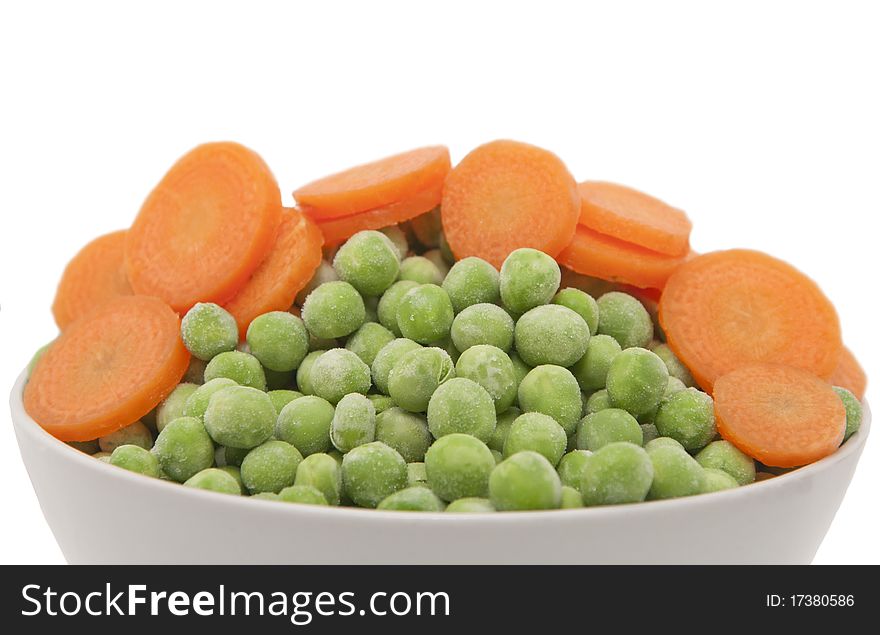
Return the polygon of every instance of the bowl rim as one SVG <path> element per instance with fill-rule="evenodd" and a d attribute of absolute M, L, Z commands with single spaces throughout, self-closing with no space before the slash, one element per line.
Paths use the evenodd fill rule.
<path fill-rule="evenodd" d="M 467 523 L 489 523 L 532 522 L 574 516 L 612 518 L 625 515 L 661 513 L 750 496 L 777 488 L 784 488 L 830 468 L 855 453 L 860 453 L 870 432 L 871 412 L 866 400 L 862 400 L 863 416 L 860 428 L 836 452 L 813 463 L 773 478 L 726 490 L 686 497 L 616 505 L 550 510 L 521 511 L 501 513 L 471 513 L 449 514 L 442 512 L 401 513 L 395 510 L 381 510 L 365 508 L 291 504 L 281 505 L 276 501 L 259 499 L 253 500 L 246 496 L 234 496 L 191 487 L 184 487 L 179 483 L 146 476 L 110 465 L 72 447 L 48 433 L 26 412 L 23 403 L 23 391 L 29 374 L 25 368 L 18 377 L 10 394 L 10 408 L 17 441 L 21 445 L 18 431 L 32 436 L 36 442 L 51 452 L 62 453 L 61 459 L 80 463 L 84 469 L 106 471 L 106 477 L 128 480 L 143 487 L 158 488 L 157 492 L 167 491 L 169 495 L 188 497 L 230 509 L 244 505 L 243 510 L 253 510 L 252 504 L 262 505 L 264 511 L 273 510 L 280 515 L 288 515 L 293 518 L 303 515 L 341 520 L 404 522 L 409 525 L 422 522 Z"/>

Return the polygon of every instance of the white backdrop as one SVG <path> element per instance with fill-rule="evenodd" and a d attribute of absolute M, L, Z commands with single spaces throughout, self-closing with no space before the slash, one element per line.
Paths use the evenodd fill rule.
<path fill-rule="evenodd" d="M 419 145 L 447 143 L 455 161 L 481 142 L 504 136 L 543 145 L 561 156 L 578 179 L 601 178 L 634 185 L 688 211 L 694 223 L 693 246 L 699 251 L 738 246 L 765 250 L 790 261 L 815 278 L 838 307 L 846 339 L 875 380 L 880 376 L 877 337 L 877 217 L 880 212 L 880 46 L 877 3 L 863 2 L 707 2 L 363 2 L 81 2 L 3 2 L 0 14 L 0 319 L 6 342 L 0 361 L 0 384 L 6 391 L 36 348 L 56 335 L 49 308 L 63 265 L 88 239 L 130 223 L 145 195 L 178 156 L 203 140 L 233 139 L 257 149 L 273 168 L 288 204 L 292 188 L 329 171 Z M 0 563 L 56 563 L 64 561 L 43 519 L 19 457 L 8 416 L 0 419 L 1 477 L 8 516 L 3 519 Z M 880 563 L 880 513 L 876 504 L 880 442 L 872 438 L 836 520 L 816 559 L 817 563 Z"/>

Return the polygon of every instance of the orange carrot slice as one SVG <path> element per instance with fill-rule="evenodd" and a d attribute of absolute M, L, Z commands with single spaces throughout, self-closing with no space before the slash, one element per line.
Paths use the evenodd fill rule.
<path fill-rule="evenodd" d="M 588 181 L 578 185 L 581 201 L 579 223 L 600 233 L 670 256 L 682 256 L 689 252 L 689 237 L 692 225 L 685 213 L 653 197 L 628 187 L 608 182 Z"/>
<path fill-rule="evenodd" d="M 310 280 L 322 259 L 322 237 L 315 224 L 295 209 L 284 210 L 277 238 L 270 253 L 246 284 L 225 307 L 237 320 L 240 336 L 244 338 L 251 321 L 258 316 L 269 311 L 286 311 L 292 306 L 296 295 Z"/>
<path fill-rule="evenodd" d="M 851 392 L 860 400 L 863 399 L 867 384 L 867 377 L 865 372 L 853 354 L 848 348 L 844 346 L 841 351 L 837 364 L 829 376 L 827 381 L 833 386 L 837 386 L 845 388 Z"/>
<path fill-rule="evenodd" d="M 126 276 L 124 268 L 124 248 L 127 231 L 121 230 L 104 235 L 94 240 L 81 249 L 67 265 L 58 286 L 52 308 L 56 323 L 62 330 L 78 318 L 113 298 L 129 295 L 133 293 Z"/>
<path fill-rule="evenodd" d="M 125 260 L 128 279 L 137 294 L 157 296 L 182 313 L 199 301 L 222 304 L 231 299 L 255 271 L 271 248 L 280 219 L 281 205 L 278 187 L 269 169 L 257 154 L 241 145 L 229 142 L 200 145 L 179 160 L 151 193 L 143 205 L 127 237 Z"/>
<path fill-rule="evenodd" d="M 775 362 L 800 368 L 826 379 L 836 366 L 842 346 L 838 317 L 832 305 L 813 281 L 793 267 L 764 253 L 746 250 L 728 250 L 701 255 L 681 266 L 669 279 L 661 296 L 659 317 L 669 345 L 682 362 L 690 369 L 700 386 L 709 391 L 718 377 L 743 366 L 759 362 Z"/>
<path fill-rule="evenodd" d="M 441 206 L 442 224 L 448 244 L 457 259 L 472 256 L 481 257 L 499 268 L 510 252 L 518 248 L 528 247 L 538 249 L 556 257 L 572 239 L 577 223 L 580 201 L 576 183 L 561 160 L 550 152 L 528 144 L 501 139 L 478 147 L 469 154 L 452 170 L 447 178 Z"/>
<path fill-rule="evenodd" d="M 24 391 L 24 408 L 45 430 L 62 441 L 87 441 L 103 436 L 131 424 L 147 414 L 170 393 L 187 370 L 190 357 L 180 338 L 180 319 L 173 310 L 157 298 L 132 295 L 111 300 L 71 324 L 50 347 L 36 366 Z"/>
<path fill-rule="evenodd" d="M 715 384 L 714 398 L 717 428 L 722 436 L 748 455 L 769 466 L 786 468 L 806 465 L 833 453 L 843 440 L 846 424 L 846 413 L 842 402 L 829 384 L 806 371 L 794 367 L 777 364 L 755 364 L 745 366 L 719 377 Z"/>
<path fill-rule="evenodd" d="M 556 257 L 559 263 L 581 274 L 643 288 L 662 289 L 670 275 L 691 256 L 671 257 L 598 233 L 584 226 L 578 226 L 575 234 L 569 245 Z"/>
<path fill-rule="evenodd" d="M 440 187 L 450 169 L 449 150 L 444 146 L 428 146 L 388 157 L 331 175 L 305 185 L 295 191 L 294 196 L 300 207 L 314 219 L 328 219 L 351 215 L 386 206 L 412 198 L 423 191 Z"/>
<path fill-rule="evenodd" d="M 347 239 L 359 231 L 368 230 L 375 230 L 407 221 L 431 210 L 440 203 L 442 192 L 442 182 L 415 194 L 409 199 L 371 210 L 348 216 L 329 219 L 315 219 L 327 246 L 335 246 Z M 304 210 L 305 214 L 310 215 L 310 210 Z"/>

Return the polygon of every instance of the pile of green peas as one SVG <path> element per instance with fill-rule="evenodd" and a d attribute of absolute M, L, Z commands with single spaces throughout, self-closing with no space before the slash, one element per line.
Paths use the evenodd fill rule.
<path fill-rule="evenodd" d="M 499 270 L 475 256 L 454 262 L 442 236 L 431 236 L 421 254 L 413 232 L 391 228 L 357 233 L 323 263 L 290 312 L 269 312 L 254 319 L 241 341 L 234 317 L 217 304 L 198 303 L 182 319 L 181 336 L 194 361 L 183 381 L 147 418 L 93 442 L 73 445 L 106 462 L 142 474 L 216 492 L 291 503 L 417 511 L 482 512 L 573 508 L 689 496 L 737 487 L 771 475 L 716 433 L 712 397 L 696 388 L 689 370 L 672 354 L 640 300 L 616 290 L 595 298 L 579 288 L 560 288 L 561 270 L 553 258 L 532 248 L 512 251 Z M 862 414 L 858 400 L 838 389 L 847 407 L 848 435 L 856 430 Z"/>

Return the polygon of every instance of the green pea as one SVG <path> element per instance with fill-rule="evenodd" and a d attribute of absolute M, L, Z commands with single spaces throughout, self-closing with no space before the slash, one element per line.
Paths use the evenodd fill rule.
<path fill-rule="evenodd" d="M 320 351 L 324 351 L 339 347 L 339 341 L 335 338 L 320 338 L 311 333 L 309 335 L 309 352 Z"/>
<path fill-rule="evenodd" d="M 496 304 L 500 299 L 500 287 L 499 272 L 491 264 L 484 260 L 476 257 L 467 257 L 453 264 L 445 278 L 442 285 L 448 294 L 452 303 L 454 311 L 458 314 L 470 306 L 483 303 Z"/>
<path fill-rule="evenodd" d="M 678 441 L 668 437 L 660 436 L 656 438 L 645 442 L 644 446 L 645 450 L 649 452 L 656 448 L 663 447 L 672 447 L 680 450 L 684 450 L 683 446 Z"/>
<path fill-rule="evenodd" d="M 561 500 L 560 509 L 572 509 L 584 507 L 582 496 L 578 490 L 568 486 L 563 485 L 561 489 Z"/>
<path fill-rule="evenodd" d="M 311 378 L 311 371 L 315 362 L 327 350 L 315 350 L 308 353 L 303 360 L 297 370 L 296 377 L 296 382 L 299 389 L 304 395 L 314 395 L 314 387 Z"/>
<path fill-rule="evenodd" d="M 407 487 L 420 486 L 427 487 L 427 474 L 424 462 L 412 462 L 407 464 Z"/>
<path fill-rule="evenodd" d="M 599 390 L 604 388 L 606 384 L 607 373 L 613 361 L 622 350 L 618 341 L 607 335 L 595 335 L 588 341 L 585 354 L 569 368 L 583 391 L 588 392 Z"/>
<path fill-rule="evenodd" d="M 202 470 L 211 467 L 214 462 L 214 446 L 203 422 L 196 417 L 182 417 L 169 422 L 158 435 L 152 450 L 157 459 L 162 471 L 173 480 L 183 482 Z"/>
<path fill-rule="evenodd" d="M 661 435 L 673 438 L 680 442 L 686 450 L 695 451 L 704 447 L 715 437 L 716 433 L 714 410 L 714 402 L 710 396 L 694 388 L 689 388 L 683 391 L 677 392 L 663 400 L 659 407 L 654 422 L 658 431 Z"/>
<path fill-rule="evenodd" d="M 366 310 L 362 296 L 352 285 L 344 281 L 333 281 L 322 284 L 309 294 L 303 306 L 302 317 L 309 332 L 319 338 L 332 339 L 346 336 L 354 332 L 364 323 Z"/>
<path fill-rule="evenodd" d="M 303 458 L 300 452 L 293 446 L 283 441 L 277 440 L 269 440 L 251 450 L 244 459 L 241 465 L 241 479 L 250 493 L 257 493 L 269 491 L 278 493 L 284 488 L 294 484 L 295 476 L 299 465 Z"/>
<path fill-rule="evenodd" d="M 589 327 L 580 315 L 565 306 L 550 304 L 536 307 L 528 311 L 516 322 L 514 339 L 518 354 L 528 364 L 532 366 L 551 364 L 566 367 L 573 365 L 585 355 L 590 337 Z"/>
<path fill-rule="evenodd" d="M 511 426 L 503 447 L 503 454 L 505 458 L 522 451 L 529 450 L 537 452 L 543 456 L 554 466 L 559 462 L 565 452 L 567 438 L 563 429 L 552 417 L 536 412 L 528 412 L 518 417 Z"/>
<path fill-rule="evenodd" d="M 364 297 L 365 311 L 365 323 L 378 323 L 378 308 L 379 296 L 368 296 Z"/>
<path fill-rule="evenodd" d="M 585 416 L 612 407 L 610 400 L 606 389 L 601 389 L 591 394 L 587 399 L 584 408 L 585 412 Z"/>
<path fill-rule="evenodd" d="M 651 447 L 648 452 L 654 469 L 654 477 L 649 493 L 649 499 L 662 499 L 689 496 L 701 493 L 704 487 L 704 468 L 684 450 L 670 445 L 664 445 Z M 656 444 L 659 439 L 652 442 Z"/>
<path fill-rule="evenodd" d="M 334 416 L 334 407 L 326 400 L 316 396 L 304 396 L 287 404 L 278 415 L 275 425 L 275 436 L 279 439 L 293 445 L 305 456 L 326 452 L 331 446 L 330 435 L 331 427 Z"/>
<path fill-rule="evenodd" d="M 454 319 L 451 329 L 451 339 L 457 350 L 464 352 L 472 346 L 487 344 L 494 346 L 504 351 L 510 350 L 514 339 L 514 321 L 505 310 L 494 304 L 482 303 L 469 306 L 462 310 Z"/>
<path fill-rule="evenodd" d="M 302 393 L 292 390 L 272 390 L 267 393 L 277 413 L 280 413 L 287 404 L 296 399 L 303 397 Z"/>
<path fill-rule="evenodd" d="M 532 367 L 525 363 L 519 355 L 515 352 L 511 352 L 509 355 L 511 361 L 513 365 L 517 387 L 518 387 L 527 374 L 532 370 Z"/>
<path fill-rule="evenodd" d="M 192 356 L 187 370 L 181 380 L 182 383 L 190 383 L 200 385 L 204 383 L 204 372 L 207 366 L 207 362 Z"/>
<path fill-rule="evenodd" d="M 739 485 L 733 477 L 723 470 L 712 468 L 705 468 L 703 472 L 704 477 L 703 482 L 703 488 L 701 493 L 709 493 L 738 487 Z"/>
<path fill-rule="evenodd" d="M 653 335 L 653 325 L 650 315 L 640 301 L 630 295 L 620 292 L 613 291 L 603 294 L 597 301 L 599 310 L 598 333 L 609 335 L 618 341 L 622 348 L 640 347 L 644 348 L 651 342 Z"/>
<path fill-rule="evenodd" d="M 401 300 L 409 291 L 418 287 L 420 283 L 410 280 L 400 280 L 391 285 L 385 292 L 380 299 L 377 308 L 377 314 L 379 322 L 398 337 L 402 336 L 397 320 L 397 313 Z"/>
<path fill-rule="evenodd" d="M 503 452 L 504 444 L 514 420 L 518 418 L 522 413 L 517 407 L 511 407 L 502 413 L 497 415 L 495 428 L 487 444 L 491 449 L 499 452 Z"/>
<path fill-rule="evenodd" d="M 584 291 L 574 288 L 561 289 L 553 298 L 551 303 L 564 306 L 579 314 L 587 324 L 591 335 L 596 335 L 598 328 L 599 310 L 598 305 L 595 299 Z"/>
<path fill-rule="evenodd" d="M 661 358 L 661 359 L 667 367 L 670 376 L 674 377 L 683 383 L 685 387 L 695 387 L 696 383 L 690 371 L 680 361 L 666 344 L 657 342 L 652 344 L 649 349 Z"/>
<path fill-rule="evenodd" d="M 386 395 L 380 394 L 368 394 L 367 397 L 373 404 L 376 411 L 377 415 L 391 408 L 396 406 L 396 404 L 392 398 Z"/>
<path fill-rule="evenodd" d="M 705 468 L 710 468 L 723 470 L 736 480 L 739 485 L 744 485 L 754 482 L 756 477 L 755 463 L 753 459 L 741 451 L 728 441 L 724 440 L 719 440 L 710 443 L 695 456 L 698 463 Z"/>
<path fill-rule="evenodd" d="M 604 446 L 586 459 L 579 491 L 583 494 L 583 501 L 586 506 L 623 504 L 641 502 L 646 498 L 651 488 L 655 473 L 652 461 L 649 455 L 643 448 L 627 442 L 615 442 Z"/>
<path fill-rule="evenodd" d="M 204 416 L 204 425 L 211 438 L 221 445 L 240 448 L 254 448 L 272 436 L 277 416 L 273 405 L 267 394 L 256 389 L 244 386 L 231 386 L 214 393 L 211 397 Z"/>
<path fill-rule="evenodd" d="M 135 445 L 120 445 L 113 450 L 109 460 L 110 464 L 130 471 L 155 478 L 160 477 L 160 465 L 156 458 L 150 451 Z"/>
<path fill-rule="evenodd" d="M 658 431 L 656 425 L 652 424 L 639 424 L 642 431 L 643 446 L 655 439 L 661 436 Z"/>
<path fill-rule="evenodd" d="M 106 463 L 110 463 L 110 460 L 112 455 L 104 452 L 99 452 L 91 456 L 94 458 Z M 161 469 L 160 471 L 160 478 L 161 476 Z"/>
<path fill-rule="evenodd" d="M 654 353 L 642 348 L 628 348 L 615 356 L 609 368 L 606 379 L 606 389 L 612 405 L 617 408 L 621 408 L 636 416 L 646 413 L 658 405 L 663 397 L 668 383 L 668 372 L 665 365 Z"/>
<path fill-rule="evenodd" d="M 355 447 L 374 441 L 376 433 L 376 414 L 372 402 L 363 395 L 358 393 L 351 393 L 344 396 L 337 405 L 332 420 L 330 432 L 330 437 L 334 447 L 344 453 L 349 451 Z"/>
<path fill-rule="evenodd" d="M 671 375 L 667 381 L 667 386 L 659 404 L 650 410 L 636 417 L 640 424 L 653 424 L 660 405 L 664 400 L 677 392 L 680 392 L 686 389 L 685 385 L 679 380 Z"/>
<path fill-rule="evenodd" d="M 191 477 L 183 483 L 184 486 L 211 491 L 224 494 L 235 495 L 241 495 L 241 489 L 234 477 L 225 471 L 217 468 L 206 468 Z"/>
<path fill-rule="evenodd" d="M 231 465 L 224 465 L 216 468 L 224 472 L 233 478 L 238 486 L 238 494 L 246 494 L 247 492 L 246 488 L 242 480 L 241 475 L 240 467 Z"/>
<path fill-rule="evenodd" d="M 523 451 L 509 457 L 496 466 L 489 478 L 489 498 L 494 508 L 501 511 L 556 509 L 561 505 L 561 483 L 555 470 L 548 460 L 539 453 L 531 451 Z"/>
<path fill-rule="evenodd" d="M 297 369 L 308 352 L 309 342 L 306 327 L 300 318 L 286 311 L 274 311 L 259 316 L 252 321 L 247 330 L 247 342 L 252 354 L 268 370 L 279 372 L 289 372 Z"/>
<path fill-rule="evenodd" d="M 235 349 L 239 341 L 238 327 L 235 318 L 223 308 L 214 303 L 197 303 L 185 314 L 181 322 L 181 335 L 183 343 L 193 356 L 205 361 L 210 360 L 220 353 L 231 351 Z"/>
<path fill-rule="evenodd" d="M 443 280 L 443 274 L 434 262 L 422 256 L 411 256 L 404 259 L 400 264 L 400 269 L 399 276 L 400 280 L 408 280 L 413 281 L 419 284 L 425 284 L 440 285 Z"/>
<path fill-rule="evenodd" d="M 186 416 L 186 405 L 189 398 L 199 387 L 198 384 L 185 382 L 177 385 L 174 389 L 157 407 L 155 413 L 155 424 L 158 433 L 171 421 L 182 416 Z"/>
<path fill-rule="evenodd" d="M 388 392 L 399 406 L 412 412 L 426 412 L 428 403 L 437 388 L 454 377 L 454 366 L 448 354 L 440 348 L 430 347 L 417 349 L 406 353 L 395 363 L 388 376 Z"/>
<path fill-rule="evenodd" d="M 328 502 L 322 493 L 315 487 L 304 485 L 293 485 L 284 488 L 278 494 L 278 500 L 282 502 L 290 503 L 316 505 L 328 505 Z"/>
<path fill-rule="evenodd" d="M 234 381 L 241 386 L 247 386 L 258 390 L 265 391 L 267 387 L 265 374 L 262 365 L 253 355 L 239 351 L 227 351 L 219 354 L 210 360 L 205 370 L 204 378 L 206 383 L 217 378 L 226 378 Z"/>
<path fill-rule="evenodd" d="M 500 295 L 505 306 L 516 314 L 522 314 L 537 306 L 549 303 L 557 291 L 561 277 L 559 266 L 553 258 L 538 250 L 527 248 L 519 248 L 510 253 L 503 263 L 500 272 Z"/>
<path fill-rule="evenodd" d="M 487 495 L 490 475 L 497 465 L 488 447 L 480 440 L 468 434 L 452 433 L 438 438 L 429 448 L 424 459 L 428 485 L 440 498 L 450 501 L 466 497 L 483 497 Z"/>
<path fill-rule="evenodd" d="M 397 313 L 397 322 L 403 336 L 422 344 L 428 344 L 442 340 L 449 335 L 454 316 L 452 306 L 448 296 L 442 288 L 434 284 L 422 284 L 406 293 L 399 302 Z"/>
<path fill-rule="evenodd" d="M 354 353 L 346 349 L 337 348 L 329 350 L 321 355 L 313 362 L 309 375 L 309 380 L 316 395 L 334 404 L 338 403 L 344 396 L 353 393 L 366 394 L 371 386 L 371 379 L 370 368 Z"/>
<path fill-rule="evenodd" d="M 605 445 L 615 442 L 628 442 L 639 446 L 643 446 L 643 434 L 640 426 L 634 417 L 624 410 L 615 408 L 609 408 L 586 416 L 581 421 L 578 426 L 576 442 L 578 449 L 585 449 L 595 452 Z"/>
<path fill-rule="evenodd" d="M 494 450 L 490 450 L 494 459 L 495 463 L 496 466 L 501 463 L 504 459 L 504 457 L 502 453 L 498 451 Z"/>
<path fill-rule="evenodd" d="M 349 238 L 336 252 L 333 262 L 333 266 L 340 279 L 351 284 L 358 292 L 365 296 L 379 296 L 396 280 L 400 267 L 400 255 L 396 247 L 387 236 L 377 231 L 361 231 Z"/>
<path fill-rule="evenodd" d="M 487 498 L 475 497 L 466 497 L 450 502 L 447 506 L 445 511 L 455 513 L 484 513 L 495 512 L 495 509 Z"/>
<path fill-rule="evenodd" d="M 511 358 L 497 347 L 489 345 L 477 345 L 469 348 L 460 355 L 455 367 L 456 376 L 469 379 L 477 383 L 487 391 L 493 400 L 496 413 L 506 412 L 512 405 L 517 397 L 518 382 Z"/>
<path fill-rule="evenodd" d="M 420 486 L 408 487 L 391 494 L 380 502 L 376 509 L 382 510 L 428 512 L 441 512 L 445 510 L 446 505 L 436 494 L 426 487 Z"/>
<path fill-rule="evenodd" d="M 253 499 L 264 500 L 277 502 L 280 501 L 279 495 L 275 493 L 271 492 L 263 492 L 256 494 L 252 495 L 248 498 Z"/>
<path fill-rule="evenodd" d="M 442 232 L 441 218 L 439 211 L 439 207 L 436 207 L 428 212 L 415 217 L 409 221 L 409 225 L 415 237 L 424 247 L 431 248 L 436 247 L 439 243 Z"/>
<path fill-rule="evenodd" d="M 239 385 L 234 380 L 223 377 L 218 377 L 207 382 L 199 387 L 190 394 L 186 401 L 182 411 L 182 416 L 191 417 L 203 418 L 211 397 L 217 392 L 225 388 Z M 173 418 L 167 422 L 163 422 L 163 429 Z"/>
<path fill-rule="evenodd" d="M 446 261 L 440 249 L 435 248 L 424 252 L 422 256 L 434 264 L 440 273 L 440 278 L 442 282 L 448 273 L 450 268 L 449 264 Z"/>
<path fill-rule="evenodd" d="M 842 387 L 835 386 L 833 389 L 838 395 L 844 404 L 846 413 L 846 426 L 844 440 L 845 441 L 860 428 L 863 416 L 862 405 L 852 392 Z"/>
<path fill-rule="evenodd" d="M 519 385 L 518 394 L 519 407 L 525 412 L 539 412 L 553 417 L 565 430 L 566 435 L 574 434 L 582 409 L 580 390 L 575 378 L 567 369 L 553 365 L 542 365 L 536 367 L 529 372 Z"/>
<path fill-rule="evenodd" d="M 373 508 L 389 495 L 407 487 L 407 464 L 398 452 L 381 442 L 374 442 L 358 446 L 344 455 L 342 465 L 344 490 L 354 503 L 359 506 Z"/>
<path fill-rule="evenodd" d="M 340 464 L 330 455 L 323 453 L 316 453 L 305 457 L 300 463 L 296 471 L 294 484 L 301 486 L 312 486 L 322 493 L 328 504 L 335 506 L 340 504 L 342 488 L 342 473 Z"/>
<path fill-rule="evenodd" d="M 330 263 L 323 259 L 312 277 L 305 287 L 297 293 L 295 300 L 295 304 L 299 306 L 303 305 L 308 295 L 319 286 L 324 283 L 339 280 L 338 276 Z"/>
<path fill-rule="evenodd" d="M 484 443 L 491 438 L 496 422 L 494 403 L 490 395 L 477 383 L 465 378 L 453 378 L 439 385 L 431 396 L 427 409 L 427 420 L 431 434 L 437 439 L 449 434 L 458 433 L 470 434 Z"/>
<path fill-rule="evenodd" d="M 406 234 L 400 227 L 399 225 L 393 225 L 381 229 L 380 231 L 389 239 L 394 246 L 398 254 L 399 259 L 403 259 L 409 251 L 409 246 Z"/>
<path fill-rule="evenodd" d="M 346 348 L 356 354 L 363 362 L 369 366 L 373 363 L 378 352 L 386 345 L 395 339 L 395 334 L 380 324 L 373 322 L 366 322 L 353 334 L 349 337 L 346 343 Z"/>
<path fill-rule="evenodd" d="M 409 352 L 422 348 L 419 344 L 411 340 L 404 338 L 398 338 L 385 345 L 377 354 L 371 366 L 372 381 L 378 390 L 387 395 L 389 393 L 388 384 L 389 376 L 393 368 L 397 363 L 401 359 Z"/>
<path fill-rule="evenodd" d="M 116 447 L 124 445 L 136 445 L 148 450 L 153 446 L 153 440 L 152 433 L 140 420 L 133 423 L 98 439 L 98 444 L 101 451 L 112 453 Z"/>
<path fill-rule="evenodd" d="M 579 491 L 582 486 L 583 477 L 589 457 L 592 456 L 592 452 L 585 450 L 581 450 L 576 449 L 568 452 L 562 457 L 558 464 L 557 469 L 562 485 L 574 488 Z"/>
<path fill-rule="evenodd" d="M 441 254 L 446 262 L 450 265 L 454 265 L 456 261 L 455 257 L 446 239 L 445 235 L 441 231 L 439 242 L 439 247 Z"/>
<path fill-rule="evenodd" d="M 375 439 L 384 443 L 399 452 L 408 464 L 423 461 L 426 452 L 432 441 L 426 418 L 422 415 L 410 412 L 398 407 L 393 407 L 376 416 Z"/>
<path fill-rule="evenodd" d="M 240 468 L 242 462 L 250 450 L 249 448 L 236 448 L 219 446 L 223 449 L 223 458 L 226 465 L 238 467 Z"/>

